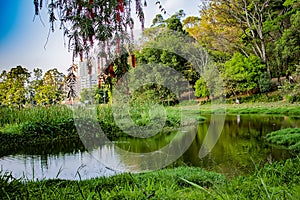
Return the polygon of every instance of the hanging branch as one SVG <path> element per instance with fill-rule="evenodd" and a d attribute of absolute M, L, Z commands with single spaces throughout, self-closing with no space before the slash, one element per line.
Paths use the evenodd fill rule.
<path fill-rule="evenodd" d="M 52 0 L 46 2 L 48 9 L 49 22 L 51 31 L 55 32 L 55 22 L 57 21 L 61 22 L 59 28 L 63 30 L 63 35 L 69 39 L 68 46 L 68 50 L 73 51 L 74 57 L 78 56 L 83 57 L 84 52 L 87 57 L 94 45 L 102 41 L 111 41 L 119 35 L 126 35 L 128 28 L 132 31 L 133 27 L 133 20 L 131 17 L 131 4 L 132 0 L 110 0 L 106 1 L 102 0 Z M 142 29 L 144 29 L 144 17 L 142 0 L 134 0 L 136 5 L 136 13 L 141 23 Z M 44 2 L 41 0 L 34 0 L 33 2 L 35 10 L 35 15 L 39 15 L 41 9 Z M 125 40 L 121 40 L 115 44 L 120 43 L 120 48 Z M 118 47 L 116 50 L 120 52 Z M 144 0 L 144 5 L 147 5 Z"/>

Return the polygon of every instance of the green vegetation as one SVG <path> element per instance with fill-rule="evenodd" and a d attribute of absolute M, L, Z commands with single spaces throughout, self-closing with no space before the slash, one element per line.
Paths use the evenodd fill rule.
<path fill-rule="evenodd" d="M 65 97 L 64 91 L 65 81 L 68 80 L 63 73 L 60 73 L 56 68 L 48 70 L 42 77 L 42 70 L 37 68 L 33 70 L 34 75 L 33 80 L 30 80 L 31 74 L 27 69 L 21 66 L 16 67 L 9 70 L 10 71 L 3 70 L 0 75 L 0 106 L 3 106 L 11 108 L 22 108 L 26 106 L 41 105 L 52 105 L 61 103 Z"/>
<path fill-rule="evenodd" d="M 272 144 L 278 145 L 282 147 L 287 148 L 291 150 L 295 150 L 300 151 L 300 128 L 286 128 L 288 129 L 277 130 L 279 131 L 272 132 L 266 135 L 266 140 Z"/>
<path fill-rule="evenodd" d="M 299 199 L 300 189 L 299 185 L 300 177 L 300 157 L 279 162 L 268 164 L 263 167 L 256 166 L 256 170 L 253 174 L 244 176 L 239 176 L 233 179 L 229 179 L 220 174 L 212 172 L 208 172 L 200 168 L 184 167 L 162 170 L 139 174 L 130 174 L 126 173 L 106 178 L 105 177 L 79 181 L 72 181 L 55 179 L 51 180 L 44 180 L 35 182 L 31 181 L 24 182 L 15 179 L 9 174 L 3 174 L 0 178 L 1 187 L 0 196 L 4 199 Z"/>
<path fill-rule="evenodd" d="M 74 123 L 72 111 L 68 107 L 56 105 L 57 106 L 43 107 L 22 108 L 20 109 L 14 108 L 0 107 L 0 149 L 1 155 L 12 150 L 12 151 L 18 148 L 22 150 L 22 147 L 31 145 L 35 146 L 39 144 L 49 145 L 52 143 L 64 141 L 76 141 L 77 145 L 78 137 Z"/>
<path fill-rule="evenodd" d="M 81 116 L 77 116 L 74 119 L 73 112 L 70 107 L 59 105 L 55 105 L 48 107 L 14 108 L 0 107 L 0 152 L 8 152 L 22 146 L 42 144 L 50 144 L 56 142 L 69 141 L 78 143 L 79 137 L 75 124 L 76 119 L 78 123 L 92 126 L 99 123 L 101 128 L 109 139 L 116 139 L 120 137 L 129 136 L 121 130 L 115 122 L 114 119 L 111 106 L 105 105 L 100 105 L 95 108 L 91 108 L 97 110 L 97 116 L 93 116 L 89 109 L 75 108 L 80 110 Z M 131 106 L 130 115 L 137 126 L 147 126 L 151 119 L 149 113 L 152 107 L 148 104 L 138 105 L 135 104 Z M 162 131 L 166 130 L 169 131 L 173 128 L 177 127 L 182 123 L 181 119 L 180 110 L 170 107 L 166 107 L 166 120 L 165 125 Z M 184 113 L 186 123 L 205 120 L 205 118 L 201 117 L 199 111 L 189 111 Z M 92 117 L 97 117 L 96 121 L 91 121 Z M 154 115 L 159 115 L 155 113 L 151 113 Z"/>
<path fill-rule="evenodd" d="M 266 103 L 263 102 L 259 103 L 253 103 L 231 104 L 209 104 L 201 105 L 200 108 L 201 114 L 208 113 L 217 112 L 237 114 L 277 114 L 293 116 L 299 116 L 300 114 L 300 108 L 298 104 L 292 104 L 284 102 L 268 102 Z"/>
<path fill-rule="evenodd" d="M 261 64 L 261 62 L 259 58 L 251 54 L 248 58 L 240 53 L 235 53 L 232 58 L 228 61 L 224 63 L 224 67 L 225 71 L 223 76 L 224 76 L 227 91 L 225 92 L 230 95 L 234 95 L 249 92 L 254 90 L 259 87 L 258 86 L 259 77 L 261 76 L 261 72 L 266 70 L 265 69 L 265 65 Z"/>
<path fill-rule="evenodd" d="M 208 99 L 210 92 L 209 94 L 209 89 L 208 89 L 204 79 L 202 78 L 201 78 L 197 80 L 194 87 L 195 89 L 195 96 L 198 97 L 206 98 L 207 97 Z"/>
<path fill-rule="evenodd" d="M 160 14 L 153 21 L 153 26 L 145 31 L 146 44 L 142 44 L 141 51 L 135 51 L 129 44 L 129 52 L 125 52 L 123 41 L 119 36 L 124 34 L 128 28 L 133 29 L 132 19 L 127 11 L 131 6 L 125 1 L 79 2 L 70 5 L 65 1 L 52 1 L 48 3 L 51 29 L 54 30 L 55 14 L 58 10 L 64 31 L 70 40 L 68 47 L 83 59 L 83 54 L 92 49 L 95 40 L 116 44 L 116 57 L 106 68 L 106 81 L 105 90 L 83 91 L 82 101 L 95 98 L 100 103 L 109 101 L 101 99 L 104 95 L 111 96 L 112 87 L 130 68 L 127 59 L 130 55 L 135 68 L 135 54 L 138 64 L 150 64 L 155 63 L 172 68 L 183 75 L 195 89 L 195 96 L 217 98 L 220 94 L 218 88 L 223 80 L 226 97 L 234 98 L 248 94 L 253 96 L 241 97 L 239 105 L 227 104 L 214 106 L 213 111 L 208 104 L 196 109 L 194 105 L 186 107 L 184 116 L 191 121 L 204 119 L 199 114 L 215 112 L 224 112 L 225 107 L 227 113 L 250 114 L 280 114 L 292 116 L 300 116 L 300 107 L 296 102 L 300 101 L 299 61 L 300 55 L 299 41 L 300 3 L 295 0 L 269 1 L 243 1 L 213 0 L 201 8 L 199 17 L 189 17 L 183 20 L 184 14 L 182 10 L 165 20 Z M 8 174 L 3 174 L 0 178 L 0 197 L 6 199 L 173 199 L 276 199 L 299 198 L 300 158 L 295 158 L 259 167 L 250 175 L 237 177 L 230 180 L 219 174 L 196 168 L 184 168 L 168 169 L 136 175 L 123 174 L 107 178 L 101 178 L 82 181 L 48 180 L 33 182 L 29 181 L 25 183 L 12 177 Z M 0 80 L 0 156 L 4 152 L 27 145 L 46 144 L 71 140 L 78 144 L 79 136 L 76 130 L 75 119 L 92 128 L 93 122 L 99 123 L 102 129 L 110 139 L 125 136 L 114 120 L 112 108 L 106 105 L 97 106 L 97 115 L 93 121 L 88 110 L 82 110 L 83 118 L 74 118 L 72 110 L 65 106 L 33 107 L 59 104 L 67 97 L 72 103 L 76 95 L 75 86 L 76 78 L 72 69 L 67 77 L 55 69 L 50 70 L 42 77 L 42 70 L 34 69 L 34 80 L 30 81 L 30 72 L 25 68 L 18 66 L 8 71 L 1 71 Z M 157 117 L 157 110 L 151 110 L 153 102 L 163 105 L 177 104 L 178 100 L 172 92 L 178 93 L 181 91 L 170 91 L 161 84 L 147 84 L 133 92 L 129 104 L 131 117 L 137 126 L 146 126 L 150 124 L 151 116 Z M 294 150 L 300 150 L 299 129 L 285 129 L 267 134 L 267 141 Z M 187 42 L 172 31 L 193 37 L 191 45 L 203 60 L 188 61 L 183 55 L 193 57 L 189 54 L 176 55 L 180 52 L 189 53 L 190 49 L 183 51 L 181 44 Z M 166 107 L 166 122 L 164 128 L 175 128 L 181 123 L 179 111 L 176 107 Z M 141 1 L 136 0 L 136 12 L 143 25 L 144 17 Z M 101 55 L 113 54 L 109 45 L 102 45 Z M 38 15 L 41 7 L 39 0 L 34 2 L 36 15 Z M 278 88 L 273 86 L 280 86 L 277 95 L 271 96 L 267 93 Z M 148 76 L 139 72 L 136 65 L 135 78 Z M 158 78 L 162 75 L 161 71 L 153 71 L 154 77 Z M 173 73 L 163 73 L 167 78 L 174 78 Z M 160 27 L 166 27 L 172 30 L 158 31 Z M 155 3 L 164 11 L 159 1 Z M 66 85 L 70 91 L 62 90 Z M 289 103 L 277 102 L 285 99 Z M 277 78 L 276 85 L 272 78 Z M 161 99 L 155 101 L 155 96 Z M 108 88 L 110 93 L 105 93 Z M 104 20 L 106 24 L 102 26 Z"/>

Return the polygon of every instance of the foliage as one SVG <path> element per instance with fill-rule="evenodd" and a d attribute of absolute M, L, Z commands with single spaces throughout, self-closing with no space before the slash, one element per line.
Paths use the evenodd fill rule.
<path fill-rule="evenodd" d="M 258 57 L 265 66 L 267 72 L 270 78 L 279 77 L 286 75 L 287 70 L 293 71 L 299 60 L 299 32 L 297 28 L 299 25 L 299 19 L 300 5 L 298 1 L 289 0 L 271 1 L 256 1 L 254 0 L 250 1 L 238 0 L 234 1 L 226 0 L 214 0 L 203 2 L 201 7 L 199 16 L 192 16 L 183 20 L 183 25 L 186 31 L 199 41 L 208 51 L 216 63 L 224 64 L 230 57 L 236 53 L 240 53 L 248 57 L 252 54 Z M 226 86 L 227 91 L 232 89 Z M 242 73 L 246 75 L 246 71 Z"/>
<path fill-rule="evenodd" d="M 134 20 L 132 16 L 132 9 L 135 8 L 135 12 L 141 24 L 142 31 L 144 28 L 144 18 L 143 5 L 146 6 L 148 2 L 140 0 L 129 1 L 125 0 L 108 0 L 110 1 L 94 0 L 85 1 L 79 0 L 54 0 L 48 1 L 38 0 L 34 0 L 35 15 L 39 15 L 42 8 L 46 5 L 49 17 L 50 31 L 54 32 L 56 27 L 55 23 L 59 20 L 59 29 L 62 29 L 63 36 L 67 38 L 68 51 L 73 51 L 73 59 L 79 55 L 80 61 L 92 59 L 95 54 L 97 54 L 97 59 L 101 60 L 102 66 L 108 76 L 106 82 L 109 86 L 111 93 L 116 71 L 117 81 L 129 68 L 127 61 L 129 55 L 134 57 L 133 50 L 133 36 Z M 68 91 L 67 98 L 72 101 L 77 95 L 72 83 L 74 82 L 74 76 L 69 74 L 67 77 L 67 83 Z M 161 12 L 166 13 L 159 0 L 156 0 L 155 4 L 158 5 Z"/>
<path fill-rule="evenodd" d="M 224 73 L 224 78 L 226 82 L 226 85 L 227 93 L 232 93 L 235 95 L 239 93 L 249 92 L 259 87 L 258 83 L 259 79 L 260 76 L 263 70 L 265 70 L 265 65 L 261 64 L 261 62 L 259 58 L 253 55 L 248 56 L 250 57 L 243 56 L 243 55 L 239 53 L 235 53 L 231 60 L 226 62 L 224 65 L 225 72 Z"/>
<path fill-rule="evenodd" d="M 233 53 L 240 49 L 243 50 L 242 43 L 239 37 L 242 35 L 242 31 L 241 27 L 237 26 L 237 20 L 233 19 L 228 13 L 224 11 L 227 7 L 219 1 L 210 1 L 210 4 L 203 3 L 200 13 L 200 17 L 188 17 L 183 20 L 183 25 L 186 29 L 186 31 L 192 35 L 203 46 L 208 50 L 213 57 L 217 57 L 216 58 L 215 62 L 222 53 L 222 57 L 228 55 L 233 55 Z"/>
<path fill-rule="evenodd" d="M 199 75 L 196 71 L 191 65 L 191 63 L 188 63 L 181 53 L 184 47 L 180 44 L 185 44 L 185 41 L 189 36 L 183 37 L 187 34 L 183 28 L 180 18 L 185 15 L 181 9 L 179 12 L 173 15 L 169 18 L 165 20 L 162 17 L 156 16 L 160 18 L 153 21 L 159 21 L 159 27 L 167 27 L 165 28 L 157 28 L 157 26 L 153 26 L 145 30 L 144 37 L 147 38 L 145 44 L 143 44 L 141 51 L 136 53 L 137 59 L 138 64 L 158 63 L 170 67 L 183 74 L 187 78 L 189 82 L 193 85 L 199 77 Z M 162 44 L 166 44 L 168 46 L 163 46 Z M 192 43 L 189 41 L 190 45 Z"/>
<path fill-rule="evenodd" d="M 197 80 L 194 87 L 195 89 L 195 96 L 198 97 L 209 97 L 209 93 L 210 94 L 206 84 L 203 78 L 201 78 Z"/>
<path fill-rule="evenodd" d="M 254 94 L 249 96 L 245 96 L 239 97 L 240 104 L 241 103 L 254 103 L 271 102 L 278 102 L 283 100 L 283 98 L 281 94 L 277 93 L 273 94 L 269 94 L 267 95 L 259 94 Z M 234 100 L 235 102 L 235 99 Z"/>
<path fill-rule="evenodd" d="M 272 144 L 279 145 L 288 149 L 300 151 L 300 128 L 286 128 L 288 129 L 283 129 L 269 133 L 266 136 L 266 140 Z"/>
<path fill-rule="evenodd" d="M 77 78 L 75 74 L 78 70 L 78 66 L 74 64 L 68 69 L 68 74 L 65 81 L 68 89 L 67 90 L 67 99 L 72 102 L 77 96 L 76 84 L 78 83 Z"/>
<path fill-rule="evenodd" d="M 272 84 L 269 74 L 265 72 L 266 73 L 263 73 L 260 75 L 260 79 L 258 81 L 259 88 L 261 93 L 265 93 L 270 91 L 272 87 Z"/>
<path fill-rule="evenodd" d="M 295 78 L 294 79 L 293 81 L 289 80 L 286 80 L 280 88 L 279 88 L 283 95 L 286 95 L 286 100 L 290 103 L 300 102 L 300 83 L 298 79 L 296 82 Z M 295 68 L 295 73 L 291 74 L 292 77 L 298 77 L 299 77 L 300 67 L 300 65 L 296 65 Z"/>
<path fill-rule="evenodd" d="M 30 105 L 32 106 L 37 105 L 46 105 L 59 104 L 65 97 L 65 75 L 57 70 L 56 68 L 48 70 L 43 76 L 42 70 L 37 68 L 33 70 L 34 77 L 30 81 L 31 73 L 27 71 L 29 70 L 21 66 L 14 67 L 16 68 L 11 68 L 9 72 L 3 70 L 0 77 L 0 105 L 10 107 L 10 108 L 15 107 L 19 108 Z"/>
<path fill-rule="evenodd" d="M 82 61 L 84 53 L 88 54 L 96 42 L 103 43 L 113 40 L 119 44 L 125 42 L 119 37 L 127 35 L 127 29 L 133 29 L 134 22 L 131 15 L 132 3 L 131 1 L 120 0 L 100 1 L 93 0 L 85 1 L 73 1 L 69 0 L 65 1 L 57 0 L 53 0 L 45 3 L 48 9 L 50 27 L 51 31 L 55 31 L 55 22 L 59 20 L 60 26 L 63 31 L 64 35 L 69 39 L 68 48 L 73 50 L 74 55 L 80 55 Z M 144 20 L 143 5 L 141 0 L 135 0 L 135 7 L 137 16 L 142 24 L 142 29 L 144 26 Z M 39 14 L 41 8 L 44 6 L 42 1 L 34 0 L 35 11 L 35 15 Z M 107 53 L 110 51 L 109 47 L 103 51 Z"/>
<path fill-rule="evenodd" d="M 34 100 L 36 101 L 37 105 L 48 105 L 57 104 L 61 102 L 64 98 L 64 92 L 65 78 L 64 74 L 60 72 L 55 68 L 47 71 L 44 75 L 41 83 L 37 85 L 35 89 Z"/>
<path fill-rule="evenodd" d="M 0 104 L 3 105 L 11 107 L 16 107 L 20 108 L 25 105 L 27 96 L 27 87 L 26 87 L 29 82 L 30 74 L 27 69 L 22 67 L 23 66 L 18 66 L 14 68 L 11 68 L 11 70 L 7 72 L 5 70 L 1 72 L 0 83 Z"/>
<path fill-rule="evenodd" d="M 283 32 L 281 36 L 277 41 L 276 39 L 276 45 L 275 49 L 276 55 L 280 57 L 276 59 L 279 61 L 278 62 L 282 65 L 289 66 L 291 67 L 297 64 L 298 64 L 300 55 L 300 34 L 298 30 L 298 28 L 300 25 L 300 9 L 299 11 L 300 5 L 298 5 L 298 9 L 295 8 L 287 14 L 290 14 L 288 15 L 290 22 L 290 26 L 283 30 Z M 289 69 L 285 68 L 285 71 Z"/>
<path fill-rule="evenodd" d="M 292 88 L 288 94 L 286 96 L 286 100 L 290 103 L 300 102 L 300 84 L 295 84 L 297 85 L 292 86 Z"/>
<path fill-rule="evenodd" d="M 108 91 L 107 93 L 106 89 L 99 89 L 98 86 L 93 87 L 95 88 L 86 88 L 82 89 L 81 93 L 80 94 L 80 101 L 83 102 L 88 102 L 92 104 L 95 104 L 99 103 L 100 104 L 104 103 L 108 103 L 109 100 L 108 95 Z"/>

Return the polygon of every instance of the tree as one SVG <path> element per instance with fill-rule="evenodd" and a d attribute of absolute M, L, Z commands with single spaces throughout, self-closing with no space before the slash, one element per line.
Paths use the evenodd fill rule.
<path fill-rule="evenodd" d="M 18 106 L 16 107 L 21 108 L 21 106 L 25 105 L 27 98 L 27 87 L 29 82 L 30 74 L 27 69 L 22 67 L 23 66 L 18 66 L 16 67 L 11 69 L 9 72 L 3 71 L 1 75 L 1 91 L 2 104 L 3 104 L 10 107 Z"/>
<path fill-rule="evenodd" d="M 93 104 L 96 103 L 108 103 L 109 99 L 108 100 L 108 95 L 104 88 L 101 88 L 101 89 L 96 86 L 92 88 L 86 88 L 82 89 L 81 93 L 80 94 L 80 100 L 81 102 L 85 102 L 88 101 L 88 102 Z"/>
<path fill-rule="evenodd" d="M 269 62 L 266 51 L 266 32 L 264 32 L 264 22 L 266 21 L 266 17 L 265 13 L 269 13 L 271 8 L 270 4 L 271 0 L 262 1 L 258 0 L 251 0 L 253 1 L 245 0 L 238 0 L 234 1 L 228 0 L 221 0 L 220 2 L 225 5 L 223 12 L 227 13 L 230 17 L 234 19 L 240 24 L 240 28 L 242 29 L 245 36 L 245 40 L 251 44 L 251 47 L 254 54 L 262 59 L 263 63 L 265 63 L 267 67 L 267 72 L 271 75 L 270 67 Z"/>
<path fill-rule="evenodd" d="M 39 87 L 43 84 L 43 80 L 42 79 L 43 73 L 42 69 L 36 68 L 33 71 L 33 75 L 34 75 L 33 79 L 28 86 L 28 96 L 29 94 L 28 100 L 31 105 L 35 105 L 36 104 L 35 97 L 36 92 L 38 87 Z"/>
<path fill-rule="evenodd" d="M 42 69 L 36 68 L 33 70 L 34 74 L 34 80 L 37 81 L 41 80 L 43 73 Z"/>
<path fill-rule="evenodd" d="M 183 21 L 184 26 L 188 32 L 202 44 L 209 52 L 216 62 L 224 63 L 229 60 L 233 54 L 238 52 L 248 57 L 253 54 L 260 58 L 262 62 L 266 65 L 268 74 L 270 78 L 283 76 L 289 71 L 293 71 L 299 59 L 299 33 L 297 30 L 299 26 L 299 19 L 297 12 L 300 12 L 300 3 L 296 0 L 279 0 L 273 1 L 269 0 L 265 1 L 257 0 L 210 0 L 202 6 L 199 17 L 189 17 Z"/>
<path fill-rule="evenodd" d="M 38 105 L 50 105 L 58 103 L 61 99 L 56 87 L 52 85 L 41 85 L 36 88 L 36 92 L 34 98 L 34 99 Z"/>
<path fill-rule="evenodd" d="M 74 52 L 74 56 L 80 55 L 82 60 L 85 52 L 87 55 L 94 45 L 95 41 L 104 44 L 104 43 L 108 44 L 106 53 L 109 53 L 109 41 L 113 40 L 118 43 L 122 43 L 125 41 L 119 37 L 127 35 L 128 28 L 132 31 L 134 23 L 131 15 L 132 5 L 132 1 L 122 0 L 110 0 L 106 1 L 98 0 L 90 0 L 86 1 L 82 0 L 49 0 L 47 3 L 50 26 L 51 31 L 55 31 L 55 22 L 60 21 L 60 27 L 63 31 L 64 35 L 69 39 L 68 48 Z M 142 25 L 142 30 L 144 27 L 144 17 L 142 0 L 135 0 L 135 5 L 136 13 Z M 35 14 L 38 15 L 43 5 L 43 0 L 34 0 Z M 146 2 L 144 0 L 144 6 L 146 6 Z M 158 0 L 157 3 L 161 3 Z"/>
<path fill-rule="evenodd" d="M 281 75 L 286 74 L 285 72 L 288 70 L 293 71 L 296 69 L 296 65 L 299 64 L 300 52 L 300 34 L 299 30 L 300 24 L 300 9 L 290 16 L 290 27 L 289 27 L 283 30 L 283 32 L 281 36 L 275 43 L 275 51 L 277 56 L 275 59 L 284 67 L 282 70 L 283 74 L 281 72 Z"/>
<path fill-rule="evenodd" d="M 203 78 L 201 78 L 197 80 L 194 87 L 195 89 L 195 96 L 198 97 L 205 97 L 209 98 L 209 96 L 210 94 L 206 84 Z"/>
<path fill-rule="evenodd" d="M 61 102 L 64 98 L 64 92 L 65 78 L 64 74 L 60 72 L 55 68 L 47 71 L 44 75 L 42 80 L 42 84 L 39 84 L 35 90 L 34 100 L 36 101 L 38 105 L 43 105 L 56 104 Z"/>
<path fill-rule="evenodd" d="M 236 20 L 229 16 L 227 13 L 223 12 L 225 4 L 220 4 L 219 1 L 211 1 L 210 4 L 203 4 L 202 8 L 200 11 L 200 17 L 194 17 L 196 16 L 188 17 L 183 20 L 183 24 L 188 33 L 192 35 L 199 43 L 209 51 L 211 56 L 213 56 L 215 61 L 221 60 L 225 57 L 232 55 L 237 51 L 245 51 L 245 47 L 243 47 L 240 37 L 242 34 L 242 29 L 237 26 Z"/>
<path fill-rule="evenodd" d="M 67 99 L 72 102 L 73 102 L 74 98 L 75 98 L 79 95 L 77 95 L 77 90 L 76 86 L 77 82 L 77 78 L 75 74 L 78 70 L 78 66 L 74 64 L 68 69 L 68 74 L 65 81 L 67 89 Z"/>
<path fill-rule="evenodd" d="M 144 35 L 146 37 L 146 41 L 141 48 L 143 49 L 139 52 L 136 52 L 137 61 L 141 64 L 154 63 L 158 63 L 170 67 L 183 74 L 188 80 L 193 86 L 199 77 L 199 75 L 192 66 L 182 55 L 178 55 L 179 52 L 183 53 L 184 49 L 182 45 L 187 43 L 187 38 L 190 38 L 189 44 L 193 44 L 192 38 L 188 37 L 186 32 L 183 28 L 181 18 L 185 15 L 182 9 L 169 18 L 165 20 L 158 15 L 157 15 L 155 19 L 159 18 L 160 22 L 159 26 L 154 25 L 150 28 L 146 29 Z M 163 43 L 164 44 L 168 45 L 163 47 Z M 191 57 L 191 54 L 186 56 Z"/>
<path fill-rule="evenodd" d="M 260 76 L 260 78 L 258 82 L 260 91 L 262 93 L 266 93 L 270 91 L 272 87 L 272 83 L 268 73 L 264 72 L 266 73 L 262 73 Z"/>
<path fill-rule="evenodd" d="M 258 84 L 261 73 L 266 70 L 266 65 L 262 64 L 260 59 L 254 55 L 250 55 L 248 58 L 240 53 L 235 53 L 231 60 L 227 61 L 224 65 L 224 74 L 223 74 L 226 84 L 227 94 L 234 94 L 235 96 L 242 93 L 246 92 L 250 92 L 255 89 L 259 88 Z"/>
<path fill-rule="evenodd" d="M 4 102 L 6 98 L 6 94 L 7 90 L 6 85 L 7 74 L 6 70 L 4 70 L 1 72 L 0 79 L 0 105 L 5 104 L 2 102 Z"/>

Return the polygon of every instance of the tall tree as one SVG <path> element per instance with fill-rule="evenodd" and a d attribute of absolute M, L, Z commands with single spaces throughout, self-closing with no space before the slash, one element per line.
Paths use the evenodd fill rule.
<path fill-rule="evenodd" d="M 276 17 L 273 21 L 278 24 L 280 32 L 279 37 L 277 37 L 273 45 L 274 57 L 273 56 L 274 64 L 277 64 L 277 68 L 278 72 L 276 75 L 279 77 L 283 75 L 291 75 L 293 71 L 295 71 L 296 67 L 299 63 L 300 57 L 300 34 L 299 30 L 300 24 L 300 4 L 293 1 L 288 1 L 291 3 L 285 3 L 284 5 L 285 11 L 283 15 Z M 281 24 L 283 20 L 285 23 Z"/>
<path fill-rule="evenodd" d="M 55 68 L 47 71 L 44 75 L 42 80 L 42 84 L 37 87 L 35 91 L 35 96 L 34 98 L 38 105 L 43 105 L 56 104 L 61 102 L 64 98 L 64 86 L 65 78 L 64 74 L 60 72 Z"/>
<path fill-rule="evenodd" d="M 165 65 L 173 68 L 177 71 L 182 73 L 190 82 L 191 84 L 195 84 L 196 80 L 199 78 L 199 74 L 197 74 L 196 70 L 192 67 L 191 63 L 188 63 L 186 59 L 176 53 L 182 52 L 184 47 L 181 45 L 186 43 L 186 41 L 183 41 L 189 37 L 184 38 L 183 36 L 187 35 L 187 32 L 183 29 L 183 25 L 180 19 L 185 16 L 185 15 L 182 9 L 169 18 L 164 20 L 159 14 L 154 19 L 154 23 L 158 17 L 160 21 L 158 24 L 153 24 L 153 26 L 145 30 L 144 35 L 146 37 L 146 41 L 143 45 L 141 51 L 137 53 L 137 61 L 142 64 L 151 63 L 157 63 Z M 163 46 L 160 44 L 164 44 L 168 45 L 167 49 L 162 48 L 158 49 L 156 48 Z"/>
<path fill-rule="evenodd" d="M 33 71 L 33 76 L 34 76 L 32 81 L 30 83 L 28 88 L 29 92 L 28 90 L 29 96 L 29 102 L 33 105 L 35 105 L 36 104 L 35 97 L 36 92 L 38 88 L 39 87 L 43 84 L 43 80 L 42 79 L 43 73 L 42 69 L 36 68 Z"/>
<path fill-rule="evenodd" d="M 0 105 L 4 104 L 4 102 L 6 98 L 7 87 L 6 87 L 7 71 L 5 70 L 3 70 L 0 75 Z"/>
<path fill-rule="evenodd" d="M 30 76 L 31 76 L 27 69 L 22 67 L 23 66 L 18 66 L 14 68 L 13 68 L 8 72 L 3 71 L 1 75 L 2 82 L 1 85 L 3 93 L 1 96 L 2 96 L 3 104 L 12 107 L 16 106 L 20 108 L 21 106 L 25 105 L 27 96 L 27 88 L 29 81 Z"/>
<path fill-rule="evenodd" d="M 183 20 L 183 24 L 188 33 L 192 35 L 197 41 L 210 52 L 211 56 L 214 56 L 215 61 L 222 60 L 222 57 L 233 55 L 237 51 L 245 51 L 245 47 L 242 45 L 240 37 L 242 34 L 242 29 L 237 26 L 236 20 L 231 17 L 223 11 L 225 6 L 217 1 L 211 1 L 210 4 L 204 4 L 200 12 L 200 17 L 188 17 Z"/>

